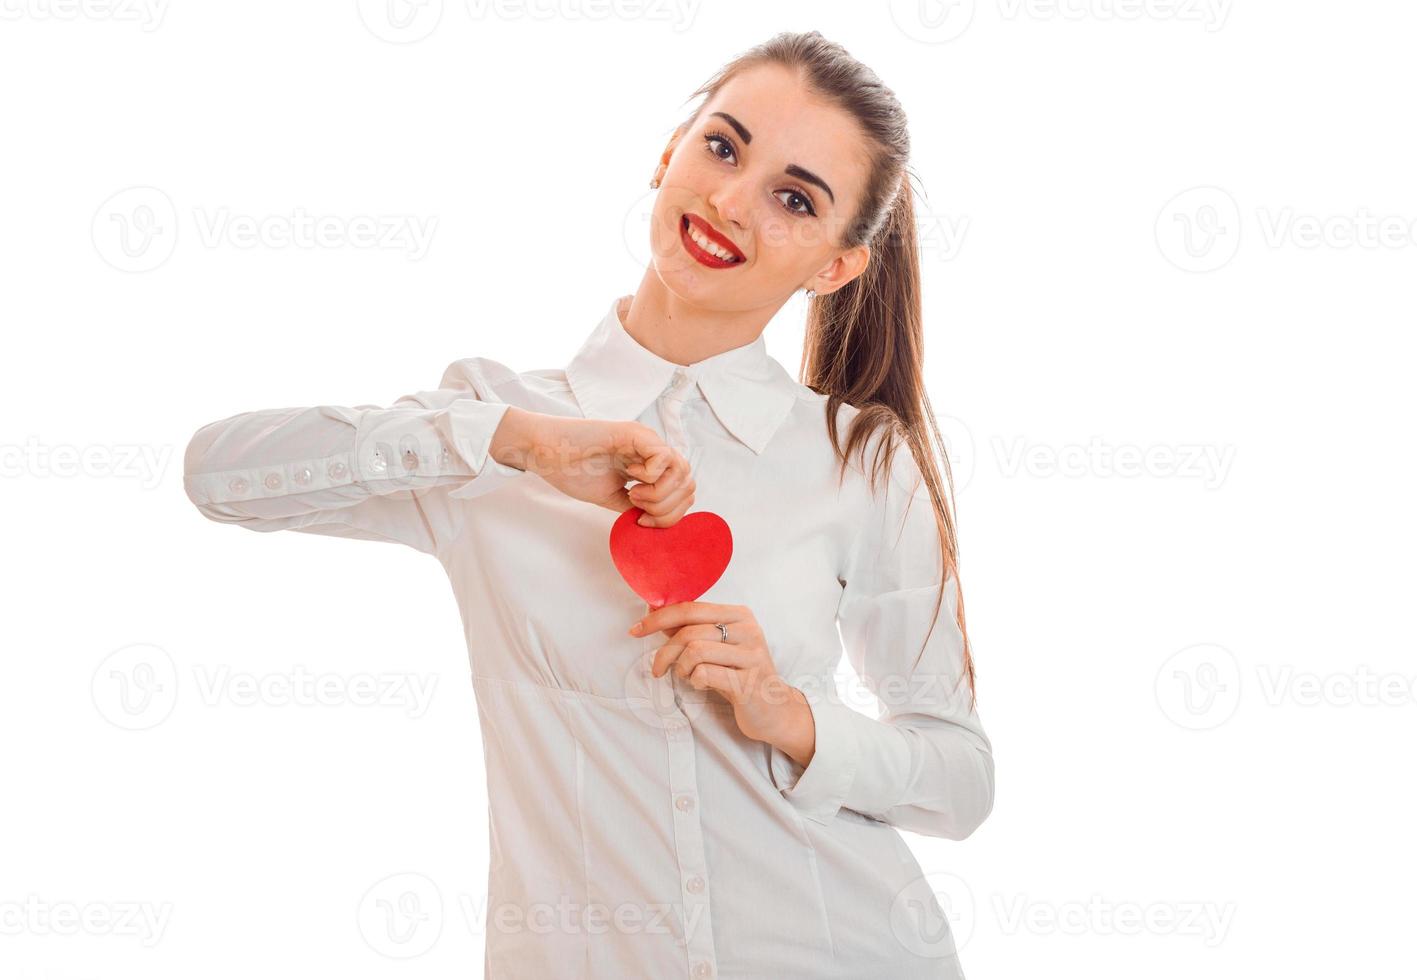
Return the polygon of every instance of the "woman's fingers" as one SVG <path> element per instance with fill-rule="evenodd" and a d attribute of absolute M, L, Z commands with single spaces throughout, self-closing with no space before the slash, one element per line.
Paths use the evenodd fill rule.
<path fill-rule="evenodd" d="M 649 505 L 663 504 L 672 497 L 677 497 L 685 491 L 693 492 L 694 484 L 687 471 L 680 467 L 671 466 L 657 481 L 643 483 L 632 488 L 632 497 L 637 501 Z M 657 510 L 650 506 L 645 508 L 659 514 L 663 508 Z"/>
<path fill-rule="evenodd" d="M 627 455 L 638 458 L 627 468 L 635 478 L 650 482 L 657 481 L 677 454 L 653 429 L 638 423 L 631 423 L 631 428 L 623 431 L 627 437 L 622 445 L 624 450 L 628 450 Z"/>
<path fill-rule="evenodd" d="M 671 463 L 657 482 L 641 484 L 631 489 L 629 495 L 632 503 L 644 510 L 653 520 L 655 527 L 674 523 L 691 506 L 696 486 L 686 467 L 676 462 Z"/>
<path fill-rule="evenodd" d="M 666 477 L 680 470 L 686 470 L 687 466 L 677 461 L 678 454 L 671 449 L 666 448 L 643 457 L 625 467 L 626 473 L 637 480 L 651 484 L 663 481 Z"/>
<path fill-rule="evenodd" d="M 679 488 L 660 500 L 643 502 L 634 494 L 630 495 L 631 502 L 645 511 L 648 518 L 646 526 L 670 527 L 685 515 L 693 502 L 693 484 L 689 483 Z"/>
<path fill-rule="evenodd" d="M 656 483 L 662 480 L 672 472 L 673 466 L 672 451 L 666 447 L 655 451 L 647 458 L 645 465 L 646 483 Z"/>
<path fill-rule="evenodd" d="M 699 646 L 690 648 L 691 638 L 683 641 L 667 643 L 656 650 L 651 662 L 651 673 L 658 678 L 672 668 L 683 677 L 687 678 L 695 666 L 704 663 L 715 664 L 725 668 L 748 669 L 758 665 L 758 659 L 753 651 L 721 643 L 716 640 L 699 641 Z M 718 635 L 714 629 L 714 637 Z"/>
<path fill-rule="evenodd" d="M 690 474 L 687 464 L 679 454 L 671 451 L 672 455 L 656 478 L 650 480 L 654 467 L 648 463 L 641 469 L 632 466 L 628 469 L 631 475 L 642 481 L 629 490 L 630 501 L 656 517 L 666 515 L 683 503 L 686 497 L 692 498 L 696 486 Z"/>
<path fill-rule="evenodd" d="M 628 447 L 638 457 L 624 466 L 624 473 L 640 483 L 628 489 L 627 498 L 630 503 L 644 511 L 644 526 L 668 526 L 678 521 L 692 505 L 695 486 L 687 459 L 678 451 L 665 443 L 653 429 L 637 423 L 629 431 Z"/>

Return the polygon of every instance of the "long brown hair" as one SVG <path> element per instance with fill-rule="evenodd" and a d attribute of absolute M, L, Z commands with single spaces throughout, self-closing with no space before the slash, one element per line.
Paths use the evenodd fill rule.
<path fill-rule="evenodd" d="M 800 383 L 828 397 L 825 407 L 827 429 L 844 476 L 849 456 L 856 451 L 864 466 L 866 446 L 879 429 L 870 478 L 873 489 L 882 473 L 889 475 L 892 459 L 902 441 L 909 447 L 930 497 L 941 544 L 941 584 L 931 624 L 932 632 L 943 600 L 945 581 L 954 573 L 957 622 L 963 638 L 964 675 L 974 702 L 974 663 L 965 623 L 963 595 L 959 574 L 953 479 L 947 454 L 922 378 L 924 338 L 918 244 L 909 161 L 910 144 L 905 114 L 896 97 L 872 70 L 856 60 L 840 45 L 815 32 L 782 32 L 733 59 L 688 97 L 704 96 L 700 108 L 730 79 L 746 69 L 772 63 L 796 70 L 812 90 L 854 116 L 867 138 L 870 166 L 863 202 L 842 233 L 841 249 L 868 244 L 872 254 L 866 270 L 838 291 L 809 298 Z M 840 445 L 836 414 L 843 402 L 860 410 L 850 425 L 845 448 Z M 679 127 L 680 134 L 697 118 L 698 111 Z"/>

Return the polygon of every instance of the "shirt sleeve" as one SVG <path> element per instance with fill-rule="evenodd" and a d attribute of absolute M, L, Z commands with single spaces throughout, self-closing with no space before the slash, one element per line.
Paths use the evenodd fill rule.
<path fill-rule="evenodd" d="M 518 375 L 503 365 L 485 358 L 468 358 L 449 364 L 437 389 L 404 395 L 386 407 L 372 404 L 275 408 L 242 413 L 201 426 L 189 441 L 184 458 L 184 488 L 191 502 L 209 519 L 265 532 L 283 529 L 402 544 L 436 556 L 458 531 L 458 509 L 449 498 L 474 498 L 525 475 L 525 471 L 498 462 L 489 455 L 492 438 L 510 405 L 499 396 L 498 388 Z"/>
<path fill-rule="evenodd" d="M 775 746 L 771 750 L 771 774 L 776 787 L 806 816 L 825 824 L 843 807 L 897 827 L 933 837 L 965 839 L 992 811 L 994 792 L 993 751 L 974 706 L 968 681 L 964 679 L 963 637 L 956 619 L 956 576 L 947 576 L 937 619 L 930 631 L 941 575 L 941 550 L 929 494 L 908 446 L 901 444 L 892 460 L 891 476 L 857 535 L 848 564 L 837 621 L 849 662 L 880 705 L 877 718 L 842 703 L 833 684 L 826 691 L 804 690 L 815 722 L 815 752 L 805 768 Z"/>

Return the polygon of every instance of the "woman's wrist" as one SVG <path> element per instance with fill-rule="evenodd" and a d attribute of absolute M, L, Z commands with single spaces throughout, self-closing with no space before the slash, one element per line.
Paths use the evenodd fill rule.
<path fill-rule="evenodd" d="M 502 464 L 522 470 L 528 469 L 528 463 L 540 442 L 544 426 L 545 415 L 509 406 L 495 432 L 489 448 L 489 457 Z"/>
<path fill-rule="evenodd" d="M 810 763 L 815 747 L 815 720 L 805 694 L 797 687 L 788 687 L 789 697 L 781 709 L 781 724 L 777 732 L 767 741 L 805 768 Z"/>

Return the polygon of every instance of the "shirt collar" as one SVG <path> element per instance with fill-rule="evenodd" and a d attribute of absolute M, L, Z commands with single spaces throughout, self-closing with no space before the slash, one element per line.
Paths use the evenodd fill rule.
<path fill-rule="evenodd" d="M 678 370 L 695 381 L 717 417 L 731 434 L 760 455 L 792 408 L 797 396 L 797 384 L 780 364 L 767 353 L 765 341 L 761 333 L 754 341 L 688 365 L 680 365 L 656 355 L 627 332 L 617 310 L 626 297 L 618 297 L 567 366 L 566 377 L 586 418 L 636 420 L 665 390 Z"/>

